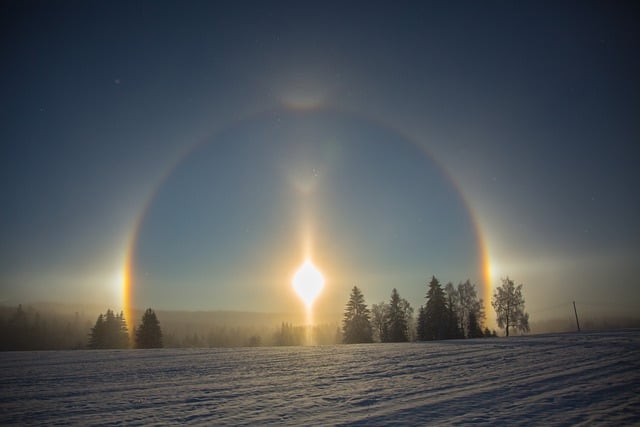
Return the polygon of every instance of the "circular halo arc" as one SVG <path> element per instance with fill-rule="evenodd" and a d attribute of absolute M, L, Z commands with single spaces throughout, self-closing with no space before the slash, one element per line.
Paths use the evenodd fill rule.
<path fill-rule="evenodd" d="M 253 114 L 222 127 L 210 136 L 192 145 L 186 149 L 172 162 L 170 167 L 162 174 L 144 202 L 133 222 L 125 250 L 124 263 L 122 270 L 122 305 L 129 332 L 133 330 L 133 313 L 135 302 L 132 297 L 135 257 L 140 228 L 151 205 L 163 185 L 177 168 L 197 149 L 215 139 L 226 130 L 237 127 L 256 119 L 269 117 L 282 112 L 291 112 L 290 108 L 267 110 L 259 113 Z M 461 187 L 447 169 L 427 147 L 416 138 L 410 136 L 393 126 L 381 120 L 376 119 L 350 111 L 346 111 L 333 108 L 320 107 L 311 109 L 305 109 L 302 114 L 312 114 L 317 111 L 327 111 L 368 122 L 387 130 L 399 136 L 416 148 L 434 165 L 456 192 L 468 214 L 471 225 L 475 234 L 476 249 L 478 253 L 480 266 L 479 277 L 481 289 L 481 295 L 484 303 L 485 313 L 489 313 L 492 293 L 490 262 L 488 250 L 478 217 Z"/>

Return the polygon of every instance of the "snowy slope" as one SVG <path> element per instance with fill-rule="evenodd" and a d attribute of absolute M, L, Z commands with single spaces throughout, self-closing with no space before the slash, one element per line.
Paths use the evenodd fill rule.
<path fill-rule="evenodd" d="M 41 425 L 70 424 L 196 424 L 391 425 L 457 424 L 620 425 L 640 424 L 640 330 L 607 333 L 567 334 L 429 343 L 312 347 L 179 350 L 174 349 L 119 351 L 20 352 L 0 354 L 0 424 Z"/>

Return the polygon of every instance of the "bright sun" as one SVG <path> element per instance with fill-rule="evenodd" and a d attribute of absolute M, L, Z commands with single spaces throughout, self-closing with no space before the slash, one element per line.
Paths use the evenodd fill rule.
<path fill-rule="evenodd" d="M 293 286 L 296 292 L 309 308 L 311 307 L 314 301 L 321 291 L 323 289 L 325 280 L 319 270 L 312 264 L 310 260 L 306 260 L 295 273 L 292 280 Z"/>

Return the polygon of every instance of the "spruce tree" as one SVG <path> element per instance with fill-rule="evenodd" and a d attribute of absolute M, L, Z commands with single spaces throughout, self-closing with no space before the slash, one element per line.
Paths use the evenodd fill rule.
<path fill-rule="evenodd" d="M 424 320 L 424 324 L 422 334 L 417 334 L 425 340 L 438 340 L 447 338 L 449 327 L 449 318 L 443 290 L 438 279 L 433 276 L 429 284 L 429 288 L 426 296 L 427 302 L 425 307 Z"/>
<path fill-rule="evenodd" d="M 162 334 L 159 322 L 155 313 L 151 308 L 148 308 L 143 315 L 141 324 L 135 333 L 135 338 L 136 348 L 159 348 L 163 347 L 162 338 Z"/>
<path fill-rule="evenodd" d="M 89 347 L 95 349 L 108 349 L 129 348 L 129 339 L 125 320 L 122 312 L 116 316 L 112 310 L 108 309 L 105 315 L 100 314 L 95 325 L 91 330 L 89 342 Z"/>
<path fill-rule="evenodd" d="M 395 288 L 392 291 L 388 312 L 388 320 L 387 324 L 388 334 L 388 342 L 405 342 L 409 340 L 408 329 L 408 324 L 406 314 L 405 305 L 398 292 Z"/>
<path fill-rule="evenodd" d="M 129 338 L 127 326 L 125 321 L 123 312 L 121 311 L 119 314 L 114 316 L 115 317 L 112 328 L 113 328 L 113 340 L 114 344 L 112 348 L 129 348 Z"/>
<path fill-rule="evenodd" d="M 88 346 L 93 349 L 105 348 L 104 347 L 106 331 L 103 314 L 100 313 L 94 326 L 91 330 Z"/>
<path fill-rule="evenodd" d="M 343 343 L 369 343 L 373 341 L 370 319 L 370 311 L 367 307 L 364 301 L 364 296 L 357 286 L 354 286 L 350 295 L 350 297 L 345 309 L 343 320 Z"/>

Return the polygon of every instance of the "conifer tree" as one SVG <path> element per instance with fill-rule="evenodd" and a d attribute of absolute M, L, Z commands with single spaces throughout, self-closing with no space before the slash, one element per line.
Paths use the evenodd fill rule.
<path fill-rule="evenodd" d="M 449 328 L 448 319 L 448 313 L 443 290 L 438 279 L 432 276 L 426 296 L 427 301 L 421 323 L 422 330 L 417 331 L 419 338 L 423 340 L 435 340 L 444 339 L 448 336 L 447 332 Z"/>
<path fill-rule="evenodd" d="M 304 339 L 304 327 L 294 327 L 293 325 L 286 322 L 282 322 L 281 326 L 274 335 L 274 345 L 279 346 L 292 346 L 301 345 Z"/>
<path fill-rule="evenodd" d="M 405 305 L 398 292 L 395 288 L 392 291 L 391 297 L 388 308 L 388 318 L 387 325 L 388 334 L 387 341 L 392 342 L 405 342 L 409 340 L 408 329 L 408 324 L 406 314 Z"/>
<path fill-rule="evenodd" d="M 395 287 L 391 292 L 391 299 L 389 302 L 388 341 L 393 342 L 402 342 L 409 341 L 407 320 L 404 303 Z"/>
<path fill-rule="evenodd" d="M 135 338 L 136 348 L 159 348 L 163 347 L 162 334 L 159 322 L 155 313 L 151 308 L 148 308 L 143 315 L 141 324 L 135 333 Z"/>
<path fill-rule="evenodd" d="M 372 330 L 370 320 L 370 311 L 367 307 L 364 301 L 364 296 L 357 286 L 354 286 L 350 295 L 350 297 L 345 309 L 343 320 L 343 343 L 369 343 L 373 341 L 372 334 Z"/>
<path fill-rule="evenodd" d="M 91 330 L 88 346 L 93 349 L 104 348 L 106 330 L 104 322 L 104 315 L 101 313 L 98 317 L 94 326 Z"/>
<path fill-rule="evenodd" d="M 100 314 L 95 325 L 91 330 L 89 342 L 89 347 L 95 349 L 106 349 L 129 348 L 129 339 L 126 324 L 122 312 L 116 316 L 112 310 L 108 309 L 105 315 Z"/>

